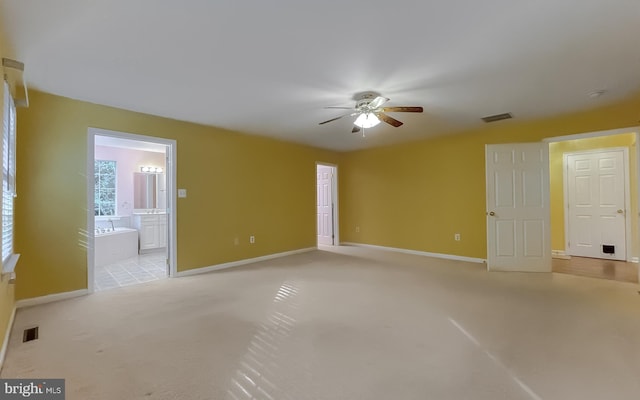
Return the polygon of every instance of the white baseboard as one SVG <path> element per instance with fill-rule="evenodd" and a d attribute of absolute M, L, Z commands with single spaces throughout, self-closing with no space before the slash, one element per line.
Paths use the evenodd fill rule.
<path fill-rule="evenodd" d="M 1 349 L 0 350 L 0 371 L 1 371 L 5 358 L 9 342 L 10 336 L 11 331 L 13 326 L 16 312 L 16 307 L 14 307 L 11 314 L 7 327 Z"/>
<path fill-rule="evenodd" d="M 49 303 L 57 301 L 69 299 L 82 296 L 89 294 L 88 289 L 81 289 L 81 290 L 59 293 L 38 297 L 26 299 L 18 300 L 16 303 L 16 308 L 20 308 L 27 307 Z"/>
<path fill-rule="evenodd" d="M 552 258 L 568 260 L 571 259 L 571 256 L 566 254 L 565 250 L 552 250 L 551 252 Z"/>
<path fill-rule="evenodd" d="M 306 248 L 263 256 L 220 264 L 213 265 L 205 267 L 197 268 L 184 271 L 178 271 L 175 277 L 181 277 L 201 274 L 210 272 L 249 264 L 257 262 L 264 261 L 307 252 L 317 250 L 316 246 L 311 248 Z"/>
<path fill-rule="evenodd" d="M 366 244 L 347 242 L 342 242 L 341 245 L 350 245 L 360 247 L 365 247 L 397 252 L 408 254 L 438 258 L 452 260 L 469 262 L 476 263 L 486 263 L 485 259 L 453 255 L 412 250 L 406 249 Z"/>
<path fill-rule="evenodd" d="M 629 262 L 634 263 L 640 263 L 640 258 L 638 257 L 631 257 L 631 260 L 630 258 Z"/>

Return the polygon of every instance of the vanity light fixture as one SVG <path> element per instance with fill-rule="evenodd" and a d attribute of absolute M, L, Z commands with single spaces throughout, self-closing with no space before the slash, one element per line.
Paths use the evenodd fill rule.
<path fill-rule="evenodd" d="M 163 172 L 163 168 L 159 167 L 143 166 L 140 167 L 141 172 L 146 173 L 161 173 Z"/>

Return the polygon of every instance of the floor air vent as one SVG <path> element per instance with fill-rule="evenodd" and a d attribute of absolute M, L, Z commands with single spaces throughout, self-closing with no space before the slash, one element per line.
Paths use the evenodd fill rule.
<path fill-rule="evenodd" d="M 513 115 L 510 113 L 502 113 L 504 114 L 499 114 L 483 117 L 482 118 L 483 121 L 487 123 L 494 122 L 502 120 L 509 119 L 513 118 Z"/>
<path fill-rule="evenodd" d="M 25 329 L 23 335 L 23 342 L 26 342 L 38 339 L 38 332 L 39 328 L 38 327 L 34 327 L 34 328 Z"/>

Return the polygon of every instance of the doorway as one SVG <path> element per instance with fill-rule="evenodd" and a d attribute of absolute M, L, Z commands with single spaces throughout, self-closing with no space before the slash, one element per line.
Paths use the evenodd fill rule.
<path fill-rule="evenodd" d="M 152 281 L 175 275 L 176 270 L 175 221 L 175 187 L 176 171 L 174 159 L 176 152 L 176 141 L 147 136 L 90 128 L 88 133 L 87 192 L 88 205 L 87 230 L 90 244 L 87 258 L 89 292 L 100 291 Z"/>
<path fill-rule="evenodd" d="M 638 271 L 636 281 L 640 281 L 640 271 L 637 267 L 640 253 L 640 241 L 636 238 L 640 237 L 638 212 L 640 200 L 638 178 L 640 174 L 640 146 L 637 145 L 640 132 L 640 126 L 620 129 L 549 138 L 543 141 L 544 145 L 549 147 L 549 168 L 545 175 L 549 181 L 548 185 L 543 185 L 543 194 L 545 188 L 549 188 L 550 198 L 550 214 L 545 220 L 543 225 L 551 228 L 551 240 L 545 239 L 544 244 L 551 245 L 551 254 L 556 258 L 570 258 L 565 249 L 566 241 L 565 222 L 566 210 L 564 203 L 563 166 L 563 153 L 604 148 L 626 147 L 629 155 L 629 174 L 625 180 L 628 185 L 628 191 L 630 198 L 627 209 L 623 209 L 623 213 L 628 216 L 626 232 L 627 258 L 633 265 L 633 270 Z M 487 248 L 488 264 L 492 263 L 491 255 L 499 250 L 507 256 L 511 256 L 509 249 L 517 250 L 515 246 L 504 246 L 498 247 L 496 234 L 500 231 L 489 232 L 491 225 L 501 221 L 493 221 L 498 213 L 492 209 L 492 203 L 487 199 Z M 502 270 L 521 270 L 522 264 L 513 265 L 509 264 L 509 268 Z M 487 195 L 499 192 L 492 191 L 487 180 Z M 514 237 L 505 233 L 504 238 Z M 530 197 L 535 193 L 528 193 Z M 529 189 L 538 185 L 532 185 Z M 507 228 L 502 231 L 508 232 Z"/>
<path fill-rule="evenodd" d="M 339 245 L 338 230 L 337 183 L 337 168 L 335 165 L 316 163 L 317 211 L 317 245 Z"/>

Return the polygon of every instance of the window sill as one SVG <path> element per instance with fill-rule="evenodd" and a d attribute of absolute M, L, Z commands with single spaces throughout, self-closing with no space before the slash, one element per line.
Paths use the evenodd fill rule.
<path fill-rule="evenodd" d="M 3 263 L 2 270 L 2 275 L 10 274 L 14 272 L 17 263 L 20 256 L 20 254 L 13 254 Z"/>

